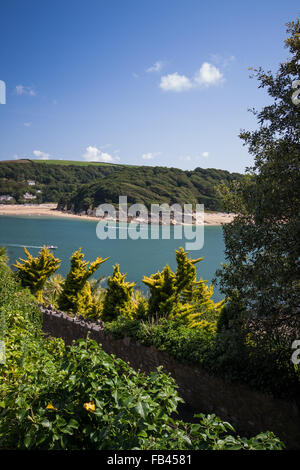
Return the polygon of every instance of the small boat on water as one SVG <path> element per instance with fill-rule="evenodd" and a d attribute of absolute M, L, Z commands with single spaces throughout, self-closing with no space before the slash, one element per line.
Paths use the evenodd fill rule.
<path fill-rule="evenodd" d="M 48 249 L 53 249 L 51 250 L 57 249 L 57 246 L 51 245 L 46 245 L 47 250 Z"/>

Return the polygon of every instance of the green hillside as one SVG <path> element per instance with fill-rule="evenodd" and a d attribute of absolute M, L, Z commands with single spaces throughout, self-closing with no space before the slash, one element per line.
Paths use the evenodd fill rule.
<path fill-rule="evenodd" d="M 199 168 L 192 171 L 185 171 L 175 168 L 153 167 L 137 167 L 133 168 L 124 168 L 117 172 L 112 173 L 106 177 L 91 183 L 80 186 L 71 196 L 63 196 L 58 204 L 61 209 L 70 210 L 74 212 L 85 212 L 96 207 L 102 203 L 111 203 L 115 205 L 119 204 L 119 195 L 126 196 L 129 204 L 140 203 L 145 205 L 149 208 L 151 204 L 156 203 L 160 204 L 164 203 L 171 204 L 177 203 L 181 205 L 203 203 L 207 209 L 214 210 L 223 209 L 216 193 L 216 186 L 222 181 L 229 181 L 242 177 L 237 174 L 231 174 L 226 171 L 211 169 L 206 170 Z"/>
<path fill-rule="evenodd" d="M 45 160 L 36 160 L 35 158 L 34 162 L 51 165 L 64 165 L 87 166 L 112 166 L 114 165 L 119 166 L 123 166 L 114 163 L 96 162 L 79 161 L 73 160 L 57 160 L 53 159 Z"/>
<path fill-rule="evenodd" d="M 26 192 L 35 197 L 30 202 L 42 203 L 47 202 L 58 202 L 60 208 L 77 212 L 87 211 L 104 202 L 118 204 L 120 194 L 128 197 L 128 203 L 142 203 L 149 207 L 152 203 L 189 204 L 204 203 L 206 208 L 210 210 L 218 210 L 222 209 L 215 187 L 222 181 L 230 181 L 241 178 L 242 175 L 222 170 L 197 168 L 192 171 L 186 171 L 174 168 L 142 166 L 136 166 L 61 160 L 25 160 L 5 161 L 0 163 L 0 195 L 9 195 L 14 198 L 8 202 L 22 203 L 27 202 L 23 197 Z"/>
<path fill-rule="evenodd" d="M 11 202 L 24 203 L 23 194 L 27 192 L 35 196 L 34 202 L 40 203 L 47 202 L 58 202 L 62 196 L 69 195 L 81 185 L 90 182 L 108 175 L 112 172 L 120 170 L 121 166 L 108 164 L 55 160 L 27 160 L 8 161 L 0 162 L 0 195 L 10 195 L 15 199 Z M 27 181 L 34 181 L 34 186 L 29 185 Z"/>

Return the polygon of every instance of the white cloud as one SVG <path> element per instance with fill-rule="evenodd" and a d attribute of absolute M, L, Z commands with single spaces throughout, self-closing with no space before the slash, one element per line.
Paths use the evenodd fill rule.
<path fill-rule="evenodd" d="M 107 144 L 102 145 L 98 148 L 100 148 L 100 150 L 106 149 L 107 148 L 112 147 L 112 144 L 109 143 Z"/>
<path fill-rule="evenodd" d="M 161 155 L 161 152 L 150 152 L 142 154 L 141 158 L 144 160 L 151 160 L 155 158 L 156 156 Z"/>
<path fill-rule="evenodd" d="M 186 162 L 197 162 L 198 159 L 202 157 L 203 158 L 208 158 L 209 156 L 209 152 L 205 151 L 200 156 L 200 154 L 192 156 L 193 155 L 185 155 L 180 157 L 180 159 Z"/>
<path fill-rule="evenodd" d="M 156 62 L 150 67 L 145 71 L 149 72 L 157 72 L 161 71 L 164 65 L 165 64 L 161 61 L 158 61 Z"/>
<path fill-rule="evenodd" d="M 236 58 L 234 55 L 230 55 L 225 57 L 219 54 L 211 54 L 210 57 L 211 61 L 220 66 L 224 68 L 228 67 L 230 64 L 236 60 Z"/>
<path fill-rule="evenodd" d="M 33 153 L 34 156 L 43 160 L 48 160 L 50 156 L 50 154 L 43 152 L 39 150 L 34 150 Z"/>
<path fill-rule="evenodd" d="M 221 84 L 224 80 L 224 76 L 223 75 L 217 67 L 207 62 L 204 62 L 199 70 L 194 77 L 195 83 L 201 86 L 203 85 L 206 86 L 217 85 Z"/>
<path fill-rule="evenodd" d="M 29 86 L 25 86 L 21 84 L 15 87 L 16 94 L 19 95 L 24 95 L 35 96 L 36 94 L 35 90 L 31 87 Z"/>
<path fill-rule="evenodd" d="M 32 123 L 33 122 L 24 122 L 23 126 L 24 125 L 26 127 L 31 127 Z"/>
<path fill-rule="evenodd" d="M 189 78 L 183 75 L 179 75 L 176 71 L 175 73 L 164 76 L 161 77 L 160 85 L 158 86 L 165 91 L 171 91 L 178 92 L 185 91 L 193 87 L 193 84 Z"/>
<path fill-rule="evenodd" d="M 85 152 L 82 156 L 83 159 L 87 161 L 94 162 L 100 162 L 113 163 L 120 160 L 120 158 L 118 157 L 114 157 L 111 155 L 105 152 L 103 152 L 95 146 L 88 146 Z"/>
<path fill-rule="evenodd" d="M 180 157 L 179 155 L 179 160 L 186 162 L 190 162 L 196 159 L 190 155 L 181 155 Z"/>
<path fill-rule="evenodd" d="M 224 77 L 220 70 L 215 66 L 205 61 L 192 79 L 184 75 L 181 75 L 176 72 L 162 77 L 159 85 L 162 90 L 166 91 L 180 92 L 189 90 L 193 88 L 215 86 L 219 85 L 225 81 Z"/>

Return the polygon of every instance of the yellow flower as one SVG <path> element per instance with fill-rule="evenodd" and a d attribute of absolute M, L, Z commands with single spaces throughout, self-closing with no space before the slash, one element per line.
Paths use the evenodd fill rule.
<path fill-rule="evenodd" d="M 58 409 L 54 407 L 52 403 L 49 403 L 46 408 L 47 409 L 52 410 L 56 410 Z"/>
<path fill-rule="evenodd" d="M 84 403 L 83 407 L 88 411 L 93 412 L 95 411 L 95 404 L 92 402 L 87 402 L 89 403 Z"/>

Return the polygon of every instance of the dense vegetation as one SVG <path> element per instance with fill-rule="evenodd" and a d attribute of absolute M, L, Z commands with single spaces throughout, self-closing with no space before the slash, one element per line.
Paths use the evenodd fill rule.
<path fill-rule="evenodd" d="M 3 252 L 0 264 L 0 301 L 1 339 L 5 341 L 6 361 L 0 365 L 0 449 L 56 449 L 79 450 L 169 449 L 197 450 L 208 449 L 280 449 L 284 446 L 271 432 L 263 433 L 250 439 L 240 438 L 230 424 L 222 421 L 214 415 L 197 415 L 197 423 L 191 424 L 172 419 L 178 404 L 182 401 L 178 395 L 174 380 L 159 369 L 148 376 L 135 371 L 125 362 L 107 354 L 93 341 L 80 341 L 70 347 L 66 347 L 61 339 L 46 339 L 41 331 L 41 316 L 34 298 L 16 282 L 15 277 L 3 260 Z"/>
<path fill-rule="evenodd" d="M 108 165 L 92 164 L 83 166 L 74 164 L 70 165 L 64 165 L 60 164 L 55 161 L 50 163 L 27 160 L 19 160 L 17 161 L 8 161 L 0 162 L 0 195 L 12 195 L 16 203 L 24 203 L 23 194 L 27 192 L 37 197 L 33 202 L 58 202 L 59 198 L 64 195 L 69 195 L 81 185 L 106 176 L 120 168 L 116 165 Z M 27 181 L 34 181 L 36 185 L 30 186 Z"/>
<path fill-rule="evenodd" d="M 82 186 L 69 198 L 63 197 L 60 201 L 59 206 L 75 212 L 87 211 L 105 202 L 115 205 L 119 204 L 119 195 L 127 196 L 128 204 L 142 203 L 148 208 L 154 203 L 160 204 L 165 203 L 170 204 L 205 204 L 206 209 L 217 210 L 221 209 L 220 199 L 216 191 L 216 186 L 223 181 L 229 182 L 236 179 L 242 179 L 240 174 L 232 174 L 223 170 L 197 168 L 192 171 L 184 171 L 176 168 L 154 167 L 137 167 L 133 168 L 127 167 L 100 180 Z"/>
<path fill-rule="evenodd" d="M 221 181 L 228 182 L 241 178 L 241 175 L 223 170 L 197 168 L 192 171 L 184 171 L 176 168 L 137 166 L 88 164 L 78 165 L 74 163 L 67 165 L 59 164 L 55 161 L 51 163 L 25 160 L 16 162 L 0 162 L 0 194 L 13 196 L 16 202 L 20 203 L 24 202 L 23 195 L 26 191 L 36 196 L 35 202 L 59 202 L 59 207 L 77 212 L 86 211 L 94 208 L 103 203 L 111 203 L 118 204 L 120 195 L 128 196 L 128 203 L 142 203 L 149 207 L 152 203 L 185 204 L 203 203 L 207 209 L 216 210 L 221 209 L 220 200 L 215 188 Z M 36 181 L 34 186 L 27 185 L 29 180 Z"/>
<path fill-rule="evenodd" d="M 300 151 L 300 106 L 292 101 L 293 83 L 300 75 L 300 19 L 287 25 L 288 38 L 285 43 L 289 51 L 289 58 L 281 64 L 276 74 L 265 72 L 260 68 L 254 71 L 254 76 L 258 79 L 259 87 L 267 90 L 268 94 L 274 101 L 260 111 L 253 111 L 258 121 L 258 128 L 254 131 L 242 131 L 240 136 L 254 158 L 254 164 L 244 179 L 221 190 L 225 196 L 224 202 L 228 210 L 234 211 L 237 215 L 232 223 L 224 226 L 226 264 L 219 273 L 221 289 L 227 297 L 235 300 L 230 319 L 231 323 L 247 324 L 249 332 L 260 349 L 272 352 L 277 348 L 281 350 L 281 361 L 287 361 L 291 354 L 291 348 L 294 341 L 300 339 Z"/>
<path fill-rule="evenodd" d="M 73 254 L 70 270 L 66 280 L 54 274 L 59 262 L 45 247 L 36 259 L 27 252 L 27 259 L 17 262 L 15 275 L 7 268 L 5 250 L 0 250 L 0 303 L 1 335 L 7 347 L 7 362 L 0 366 L 0 447 L 128 449 L 279 448 L 280 444 L 272 434 L 265 434 L 247 441 L 227 434 L 232 428 L 215 417 L 199 415 L 199 424 L 192 425 L 169 419 L 180 401 L 173 380 L 159 371 L 148 377 L 134 371 L 125 363 L 107 355 L 93 342 L 81 342 L 67 349 L 60 340 L 47 340 L 41 336 L 39 312 L 36 307 L 36 299 L 59 307 L 63 299 L 69 303 L 70 314 L 105 319 L 105 330 L 116 337 L 128 336 L 140 342 L 166 351 L 180 361 L 196 363 L 211 373 L 299 403 L 300 367 L 291 361 L 291 343 L 299 338 L 300 272 L 299 243 L 300 107 L 291 101 L 293 79 L 300 76 L 300 20 L 288 25 L 290 58 L 280 66 L 276 76 L 261 69 L 254 71 L 262 88 L 266 87 L 275 103 L 256 113 L 260 127 L 254 132 L 242 132 L 241 136 L 256 159 L 246 178 L 224 183 L 221 192 L 225 206 L 239 215 L 224 228 L 227 262 L 219 273 L 220 284 L 226 297 L 224 302 L 212 302 L 212 286 L 196 278 L 195 264 L 201 259 L 192 260 L 182 248 L 176 252 L 177 268 L 174 273 L 168 265 L 161 271 L 143 279 L 149 290 L 149 296 L 145 298 L 116 266 L 105 290 L 101 286 L 101 281 L 89 281 L 90 272 L 105 260 L 99 259 L 90 264 L 84 260 L 80 249 Z M 152 203 L 156 193 L 155 202 L 205 202 L 207 207 L 215 208 L 218 200 L 214 193 L 204 192 L 202 184 L 197 182 L 203 171 L 218 171 L 196 169 L 193 173 L 171 169 L 139 167 L 132 174 L 130 168 L 122 168 L 93 183 L 78 187 L 72 195 L 64 194 L 60 203 L 73 211 L 88 210 L 103 201 L 117 203 L 118 194 L 128 195 L 130 202 Z M 23 287 L 29 288 L 33 297 Z"/>
<path fill-rule="evenodd" d="M 206 329 L 214 331 L 216 327 L 216 320 L 224 306 L 224 301 L 215 303 L 211 298 L 213 294 L 213 286 L 207 286 L 207 282 L 201 279 L 197 281 L 196 269 L 195 265 L 203 258 L 193 260 L 188 257 L 188 253 L 182 248 L 176 251 L 177 269 L 174 273 L 167 264 L 163 270 L 143 279 L 144 283 L 150 287 L 150 296 L 148 301 L 139 290 L 134 292 L 135 283 L 125 282 L 126 274 L 121 273 L 117 264 L 114 268 L 113 275 L 108 278 L 108 286 L 106 290 L 88 279 L 108 258 L 99 257 L 93 262 L 86 261 L 80 248 L 74 252 L 70 260 L 70 270 L 65 279 L 53 276 L 59 267 L 61 261 L 53 255 L 49 249 L 43 247 L 37 257 L 33 257 L 26 248 L 24 249 L 27 259 L 21 259 L 13 265 L 16 270 L 16 276 L 24 287 L 28 287 L 39 302 L 51 302 L 54 306 L 70 313 L 88 318 L 100 318 L 106 321 L 113 321 L 120 317 L 146 319 L 150 317 L 173 319 L 180 319 L 190 328 Z"/>
<path fill-rule="evenodd" d="M 195 264 L 202 259 L 191 259 L 182 248 L 176 252 L 177 268 L 174 273 L 167 264 L 163 270 L 141 280 L 149 287 L 149 295 L 145 297 L 140 291 L 135 289 L 135 284 L 126 280 L 126 275 L 120 272 L 119 265 L 115 265 L 113 274 L 108 278 L 108 286 L 105 290 L 101 285 L 101 280 L 89 280 L 90 275 L 107 259 L 99 258 L 91 263 L 84 260 L 84 254 L 79 250 L 72 254 L 69 273 L 66 278 L 53 274 L 45 283 L 45 279 L 49 273 L 49 265 L 58 267 L 60 260 L 53 260 L 53 255 L 45 247 L 35 259 L 28 254 L 28 259 L 16 264 L 17 269 L 16 276 L 39 299 L 57 309 L 62 309 L 71 315 L 88 319 L 93 318 L 105 321 L 105 330 L 118 338 L 129 337 L 148 346 L 152 345 L 167 352 L 179 361 L 197 364 L 207 371 L 232 382 L 243 383 L 253 388 L 281 398 L 290 398 L 299 402 L 300 380 L 300 369 L 290 361 L 291 351 L 279 338 L 266 338 L 264 342 L 257 340 L 258 332 L 263 333 L 259 320 L 248 322 L 236 314 L 243 311 L 243 305 L 238 297 L 215 303 L 212 299 L 213 287 L 203 280 L 197 280 Z M 36 287 L 38 277 L 43 281 L 43 292 L 37 291 Z"/>

